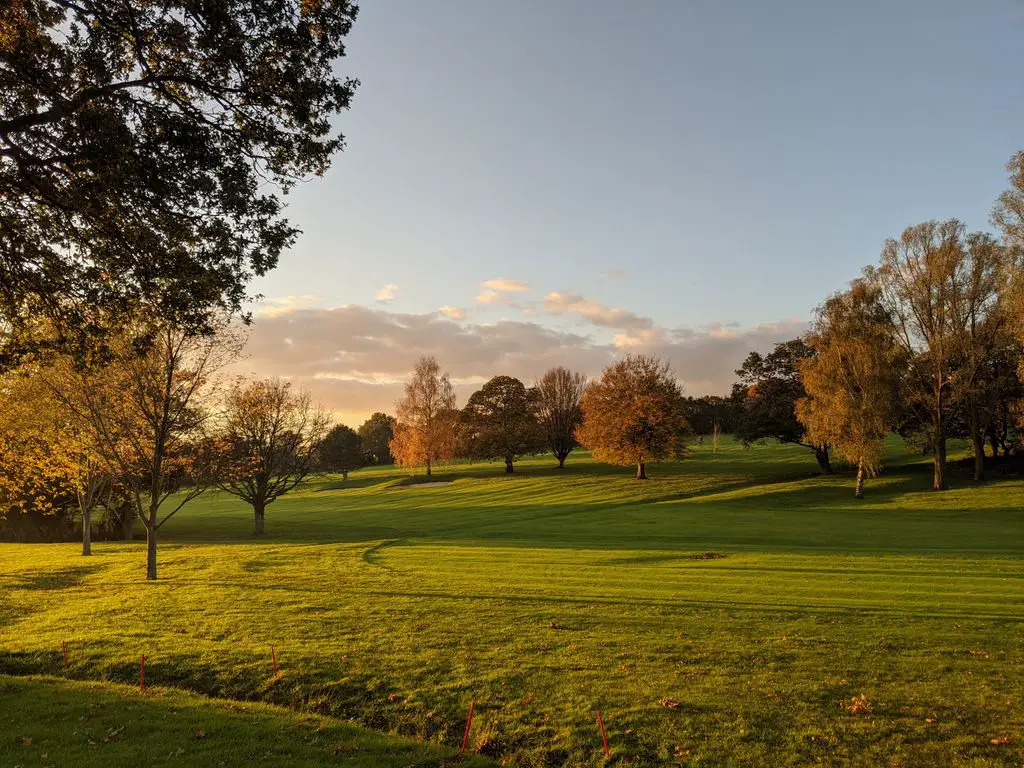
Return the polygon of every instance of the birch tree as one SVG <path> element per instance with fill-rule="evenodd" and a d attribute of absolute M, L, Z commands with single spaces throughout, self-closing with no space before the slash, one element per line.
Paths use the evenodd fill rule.
<path fill-rule="evenodd" d="M 396 404 L 396 421 L 390 449 L 398 464 L 405 466 L 425 465 L 427 477 L 431 475 L 433 467 L 437 462 L 451 460 L 455 450 L 455 429 L 457 416 L 455 395 L 448 373 L 442 373 L 436 359 L 425 355 L 417 361 L 412 377 L 406 385 L 404 397 Z"/>
<path fill-rule="evenodd" d="M 879 303 L 877 289 L 866 281 L 854 281 L 850 290 L 832 297 L 818 311 L 814 325 L 806 340 L 816 354 L 801 361 L 800 372 L 807 395 L 797 403 L 797 415 L 807 432 L 807 440 L 812 443 L 826 443 L 857 467 L 855 497 L 863 499 L 865 478 L 876 473 L 881 467 L 885 439 L 894 425 L 899 384 L 900 354 L 891 340 L 887 315 Z"/>

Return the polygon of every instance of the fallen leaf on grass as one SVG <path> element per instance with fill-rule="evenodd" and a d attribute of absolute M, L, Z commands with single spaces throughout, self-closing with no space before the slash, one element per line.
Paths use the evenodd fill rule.
<path fill-rule="evenodd" d="M 674 709 L 680 707 L 680 702 L 673 699 L 667 698 L 661 698 L 658 703 L 662 706 L 666 708 Z"/>
<path fill-rule="evenodd" d="M 21 741 L 23 745 L 28 746 L 32 745 L 33 741 L 34 740 L 30 737 L 22 737 Z"/>
<path fill-rule="evenodd" d="M 1009 743 L 1009 737 L 1004 735 L 1004 736 L 997 737 L 991 739 L 991 743 L 995 745 L 1004 745 Z"/>
<path fill-rule="evenodd" d="M 106 742 L 118 741 L 122 738 L 125 728 L 123 725 L 122 727 L 109 731 L 104 738 L 105 743 Z"/>
<path fill-rule="evenodd" d="M 207 733 L 203 730 L 200 730 L 195 732 L 195 738 L 199 739 L 203 739 L 206 738 Z"/>
<path fill-rule="evenodd" d="M 868 714 L 872 712 L 872 705 L 863 693 L 858 697 L 852 697 L 849 704 L 843 702 L 842 708 L 854 715 L 863 714 Z"/>

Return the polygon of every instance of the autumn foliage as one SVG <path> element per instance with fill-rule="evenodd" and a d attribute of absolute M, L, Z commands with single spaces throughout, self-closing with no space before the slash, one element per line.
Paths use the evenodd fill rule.
<path fill-rule="evenodd" d="M 682 459 L 685 451 L 684 441 L 690 430 L 685 415 L 685 403 L 675 375 L 668 364 L 653 356 L 630 355 L 605 369 L 600 379 L 590 385 L 583 396 L 581 404 L 583 420 L 576 434 L 580 443 L 591 451 L 596 459 L 619 465 L 637 465 L 637 479 L 646 479 L 646 463 L 671 458 Z"/>

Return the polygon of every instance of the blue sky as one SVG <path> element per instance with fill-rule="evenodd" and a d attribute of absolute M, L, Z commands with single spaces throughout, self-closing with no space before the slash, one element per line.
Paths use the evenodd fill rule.
<path fill-rule="evenodd" d="M 591 366 L 626 348 L 665 353 L 691 391 L 723 388 L 740 352 L 737 341 L 712 365 L 712 339 L 742 339 L 764 345 L 799 326 L 822 299 L 876 260 L 884 239 L 923 219 L 957 216 L 973 228 L 986 228 L 991 203 L 1006 184 L 1003 165 L 1024 143 L 1024 5 L 1021 0 L 846 2 L 647 0 L 642 2 L 438 0 L 432 3 L 364 1 L 339 71 L 363 80 L 351 111 L 338 120 L 349 144 L 326 178 L 304 184 L 290 199 L 290 217 L 305 233 L 276 271 L 255 286 L 271 300 L 271 320 L 288 323 L 290 336 L 256 322 L 253 369 L 290 376 L 273 351 L 305 337 L 302 324 L 333 308 L 336 334 L 310 343 L 303 361 L 319 381 L 348 382 L 325 396 L 338 411 L 359 415 L 375 402 L 391 402 L 400 365 L 374 365 L 371 353 L 352 369 L 345 336 L 363 333 L 347 317 L 359 306 L 375 321 L 487 337 L 503 322 L 559 336 L 559 348 L 601 347 Z M 534 373 L 529 363 L 484 357 L 452 365 L 467 385 L 496 372 Z M 459 360 L 467 350 L 418 340 L 407 366 L 421 350 Z M 524 291 L 498 291 L 486 304 L 487 280 L 522 282 Z M 351 396 L 352 382 L 378 387 L 373 397 Z M 704 357 L 687 358 L 685 345 L 709 344 Z"/>

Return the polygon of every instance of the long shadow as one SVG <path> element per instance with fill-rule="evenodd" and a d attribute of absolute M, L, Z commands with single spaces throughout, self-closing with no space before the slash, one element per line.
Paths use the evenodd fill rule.
<path fill-rule="evenodd" d="M 19 573 L 0 576 L 0 581 L 7 581 L 11 587 L 24 590 L 35 590 L 44 591 L 77 587 L 82 584 L 87 577 L 108 567 L 98 563 L 84 565 L 50 571 L 38 571 L 26 573 Z"/>

